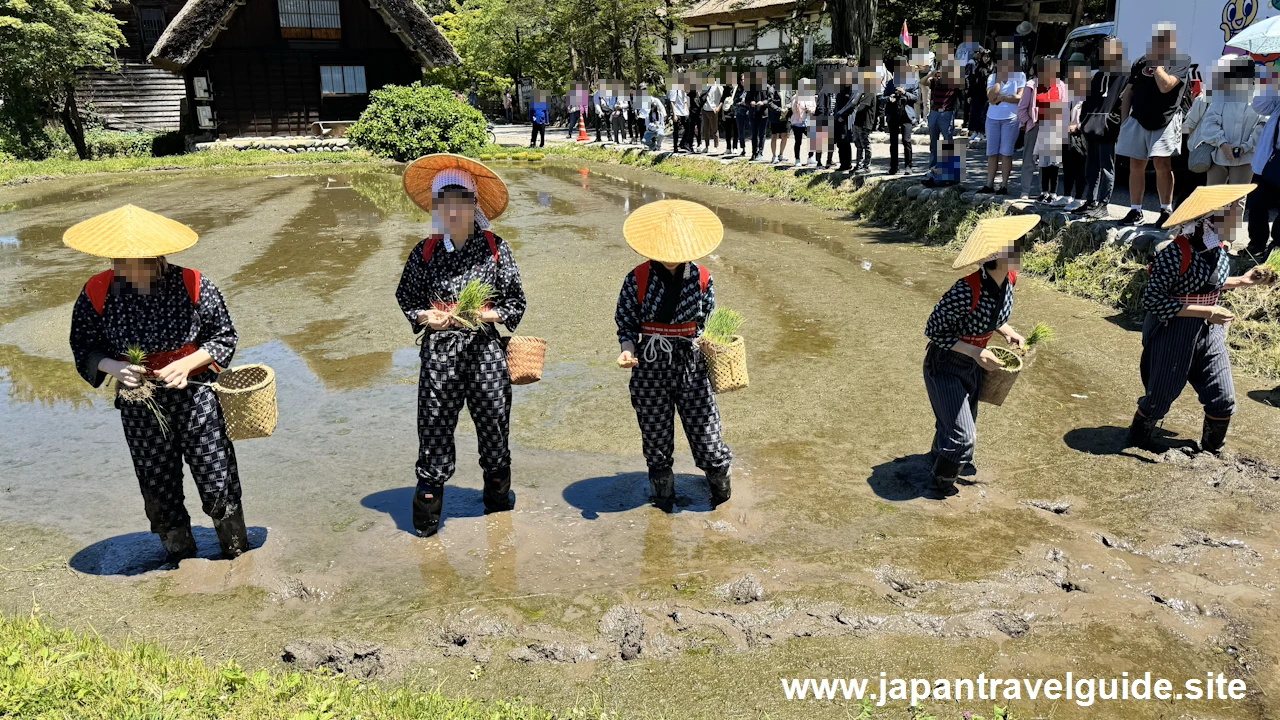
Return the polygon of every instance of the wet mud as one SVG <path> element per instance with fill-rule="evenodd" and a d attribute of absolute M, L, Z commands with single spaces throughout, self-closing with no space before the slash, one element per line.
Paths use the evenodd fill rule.
<path fill-rule="evenodd" d="M 446 491 L 443 532 L 427 540 L 410 533 L 418 349 L 393 297 L 400 268 L 428 220 L 405 203 L 395 171 L 291 177 L 246 173 L 55 181 L 0 190 L 0 597 L 4 612 L 28 612 L 34 602 L 59 622 L 116 637 L 142 636 L 257 665 L 283 663 L 387 680 L 408 677 L 445 691 L 567 706 L 591 696 L 634 717 L 847 717 L 846 703 L 787 704 L 779 677 L 990 676 L 1023 677 L 1148 672 L 1177 680 L 1218 671 L 1249 682 L 1248 700 L 1115 704 L 1113 717 L 1277 717 L 1277 509 L 1280 505 L 1280 420 L 1265 382 L 1237 375 L 1238 414 L 1222 457 L 1191 453 L 1201 418 L 1193 396 L 1185 394 L 1163 426 L 1174 449 L 1160 456 L 1121 447 L 1137 395 L 1139 338 L 1097 305 L 1022 282 L 1011 322 L 1020 329 L 1045 319 L 1061 338 L 1042 350 L 1003 407 L 981 407 L 977 458 L 956 496 L 938 501 L 926 491 L 932 418 L 921 380 L 924 319 L 956 274 L 946 254 L 912 247 L 902 235 L 853 226 L 836 215 L 617 168 L 550 164 L 502 169 L 513 201 L 494 229 L 513 243 L 531 308 L 520 331 L 550 341 L 544 381 L 514 390 L 514 512 L 484 516 L 474 436 L 465 418 L 458 432 L 459 472 Z M 201 556 L 169 567 L 148 527 L 115 410 L 75 375 L 66 341 L 70 305 L 83 281 L 104 264 L 61 247 L 67 225 L 130 201 L 195 226 L 203 239 L 173 261 L 198 268 L 222 288 L 242 339 L 235 363 L 266 362 L 277 371 L 280 424 L 274 437 L 237 443 L 253 551 L 234 561 L 219 560 L 213 531 L 187 487 Z M 714 207 L 727 226 L 724 244 L 709 259 L 719 302 L 745 314 L 752 387 L 718 398 L 735 464 L 733 500 L 715 509 L 681 439 L 677 438 L 677 509 L 669 515 L 649 506 L 639 442 L 611 320 L 622 276 L 639 261 L 620 238 L 627 211 L 664 196 L 697 200 Z M 1098 710 L 1042 701 L 1013 703 L 1028 716 L 1099 717 Z M 936 705 L 935 712 L 990 711 L 978 702 Z"/>

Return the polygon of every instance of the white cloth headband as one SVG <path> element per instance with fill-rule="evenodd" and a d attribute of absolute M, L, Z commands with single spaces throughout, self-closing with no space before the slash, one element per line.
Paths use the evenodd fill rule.
<path fill-rule="evenodd" d="M 452 185 L 460 186 L 466 189 L 474 195 L 477 193 L 476 183 L 472 174 L 460 168 L 446 168 L 437 172 L 432 179 L 431 190 L 434 199 L 443 188 Z M 490 229 L 490 223 L 477 202 L 475 206 L 475 221 L 482 230 Z"/>

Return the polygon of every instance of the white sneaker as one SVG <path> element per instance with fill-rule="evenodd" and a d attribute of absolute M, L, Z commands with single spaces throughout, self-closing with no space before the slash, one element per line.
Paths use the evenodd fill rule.
<path fill-rule="evenodd" d="M 1051 202 L 1051 206 L 1056 207 L 1064 207 L 1070 204 L 1075 201 L 1073 199 L 1067 196 L 1058 196 Z"/>
<path fill-rule="evenodd" d="M 804 165 L 811 166 L 816 166 L 817 164 L 815 157 L 810 155 Z"/>
<path fill-rule="evenodd" d="M 793 167 L 798 168 L 802 167 L 802 161 L 798 158 L 796 159 L 795 159 Z"/>
<path fill-rule="evenodd" d="M 1085 204 L 1083 200 L 1073 200 L 1063 208 L 1068 211 L 1073 211 L 1077 210 Z"/>

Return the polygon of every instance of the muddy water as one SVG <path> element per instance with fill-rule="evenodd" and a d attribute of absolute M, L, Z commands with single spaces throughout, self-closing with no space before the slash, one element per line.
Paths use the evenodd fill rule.
<path fill-rule="evenodd" d="M 788 705 L 778 690 L 778 676 L 977 675 L 1158 674 L 1179 680 L 1212 671 L 1244 678 L 1261 693 L 1277 691 L 1274 651 L 1280 476 L 1280 414 L 1247 396 L 1268 386 L 1238 376 L 1240 409 L 1230 437 L 1243 461 L 1120 451 L 1137 394 L 1138 337 L 1108 321 L 1109 311 L 1024 281 L 1012 324 L 1048 320 L 1062 339 L 1044 350 L 1003 408 L 983 407 L 976 470 L 959 496 L 942 502 L 922 497 L 932 420 L 920 377 L 923 322 L 938 295 L 956 278 L 948 255 L 916 249 L 901 236 L 854 227 L 835 215 L 614 168 L 550 165 L 504 168 L 513 201 L 495 229 L 514 246 L 531 308 L 520 331 L 550 341 L 544 382 L 516 389 L 513 421 L 515 512 L 483 517 L 474 436 L 465 419 L 459 431 L 459 472 L 446 494 L 444 530 L 426 541 L 409 534 L 418 351 L 392 296 L 405 255 L 426 228 L 391 172 L 325 176 L 214 175 L 84 179 L 3 190 L 0 200 L 0 609 L 25 612 L 33 601 L 64 622 L 271 664 L 294 638 L 365 639 L 383 646 L 389 677 L 408 668 L 453 692 L 530 698 L 558 707 L 592 696 L 637 717 L 845 717 L 846 704 Z M 130 201 L 191 224 L 203 238 L 174 261 L 199 268 L 222 288 L 242 338 L 236 363 L 265 362 L 276 368 L 281 419 L 275 436 L 237 445 L 254 552 L 235 562 L 196 559 L 165 569 L 147 527 L 115 411 L 75 375 L 65 343 L 70 304 L 81 283 L 103 264 L 60 246 L 67 225 Z M 622 275 L 639 260 L 620 238 L 626 212 L 663 196 L 694 199 L 714 207 L 727 226 L 724 245 L 709 259 L 719 302 L 746 314 L 752 387 L 719 400 L 736 459 L 734 500 L 713 512 L 682 440 L 677 440 L 680 506 L 672 517 L 647 507 L 639 440 L 617 356 L 612 313 Z M 1126 703 L 1107 712 L 1026 700 L 1014 706 L 1055 717 L 1273 716 L 1267 697 L 1254 693 L 1245 703 Z M 719 586 L 748 574 L 760 580 L 765 598 L 742 604 L 724 598 Z M 1183 440 L 1199 432 L 1197 406 L 1187 395 L 1165 424 Z M 217 544 L 194 498 L 188 500 L 204 555 L 213 556 Z M 617 604 L 641 628 L 619 641 Z M 937 711 L 983 710 L 976 702 L 935 705 Z M 1068 504 L 1062 514 L 1034 507 L 1033 500 Z"/>

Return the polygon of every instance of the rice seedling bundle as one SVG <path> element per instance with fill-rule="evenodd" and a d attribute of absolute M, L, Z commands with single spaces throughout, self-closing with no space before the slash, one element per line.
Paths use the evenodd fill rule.
<path fill-rule="evenodd" d="M 707 341 L 700 344 L 707 366 L 708 376 L 714 392 L 721 393 L 748 387 L 749 379 L 746 363 L 745 344 L 738 332 L 746 320 L 741 314 L 728 308 L 716 308 L 705 322 L 702 337 Z"/>
<path fill-rule="evenodd" d="M 146 370 L 139 386 L 135 388 L 130 388 L 122 386 L 118 386 L 118 395 L 124 401 L 135 404 L 141 404 L 148 408 L 154 415 L 164 437 L 168 437 L 169 431 L 169 425 L 162 409 L 154 398 L 154 391 L 155 381 L 150 379 L 152 371 Z M 137 344 L 126 347 L 126 359 L 129 364 L 145 368 L 146 354 Z"/>
<path fill-rule="evenodd" d="M 489 301 L 495 296 L 495 289 L 489 284 L 473 278 L 467 282 L 458 294 L 457 301 L 452 304 L 437 304 L 437 308 L 446 312 L 459 324 L 468 329 L 475 329 L 479 324 L 478 315 Z"/>
<path fill-rule="evenodd" d="M 1026 347 L 1029 350 L 1039 345 L 1053 341 L 1056 337 L 1055 333 L 1049 325 L 1043 321 L 1037 321 L 1032 330 L 1026 338 Z"/>

